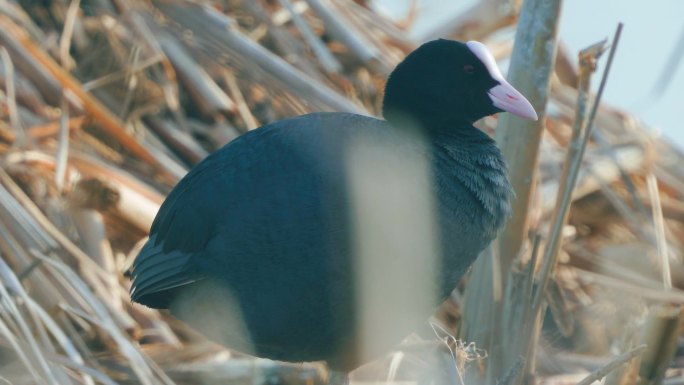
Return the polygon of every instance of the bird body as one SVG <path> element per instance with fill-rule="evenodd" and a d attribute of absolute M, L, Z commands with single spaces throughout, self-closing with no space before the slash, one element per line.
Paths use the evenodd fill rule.
<path fill-rule="evenodd" d="M 156 308 L 170 308 L 174 314 L 191 323 L 203 313 L 214 320 L 199 329 L 225 345 L 271 359 L 297 362 L 325 360 L 335 369 L 349 370 L 360 363 L 355 357 L 359 347 L 357 304 L 360 296 L 354 242 L 353 202 L 349 190 L 349 178 L 357 164 L 349 161 L 359 143 L 377 152 L 391 154 L 392 159 L 418 159 L 428 166 L 429 193 L 433 198 L 438 260 L 434 306 L 446 297 L 477 256 L 496 235 L 510 213 L 509 198 L 512 192 L 502 155 L 491 138 L 471 125 L 474 119 L 501 110 L 490 104 L 468 114 L 434 114 L 435 106 L 395 90 L 414 70 L 409 59 L 399 65 L 388 81 L 385 114 L 389 121 L 345 113 L 316 113 L 275 122 L 242 135 L 202 161 L 185 176 L 167 197 L 150 229 L 150 237 L 132 266 L 134 301 Z M 428 84 L 414 93 L 422 98 L 440 84 Z M 440 45 L 458 44 L 457 53 L 463 53 L 463 43 L 439 41 Z M 484 92 L 500 83 L 488 80 Z M 489 71 L 484 64 L 472 63 L 481 71 Z M 445 57 L 458 64 L 449 49 Z M 445 84 L 458 88 L 457 80 Z M 387 298 L 401 303 L 404 298 Z"/>

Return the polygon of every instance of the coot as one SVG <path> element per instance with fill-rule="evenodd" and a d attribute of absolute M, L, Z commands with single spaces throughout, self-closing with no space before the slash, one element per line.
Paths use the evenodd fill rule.
<path fill-rule="evenodd" d="M 172 313 L 226 346 L 271 359 L 295 362 L 326 360 L 331 368 L 348 372 L 366 358 L 360 351 L 370 334 L 361 335 L 359 302 L 368 294 L 356 278 L 372 253 L 358 253 L 359 224 L 355 216 L 353 174 L 376 163 L 423 162 L 428 171 L 415 190 L 428 191 L 430 204 L 420 206 L 431 212 L 434 248 L 412 251 L 415 261 L 402 262 L 421 264 L 425 254 L 436 254 L 435 295 L 428 308 L 444 300 L 478 255 L 497 234 L 510 212 L 509 199 L 512 193 L 503 157 L 491 137 L 474 127 L 473 122 L 485 116 L 505 111 L 530 119 L 538 119 L 530 103 L 503 78 L 490 52 L 481 43 L 438 40 L 426 43 L 407 56 L 390 75 L 386 85 L 383 108 L 385 120 L 345 113 L 316 113 L 278 121 L 246 133 L 206 158 L 183 178 L 164 201 L 151 228 L 149 238 L 132 266 L 132 300 L 153 308 L 170 308 Z M 384 190 L 389 195 L 414 192 L 410 184 L 400 183 Z M 387 300 L 410 308 L 410 298 L 389 294 Z M 360 153 L 380 153 L 379 162 L 369 157 L 366 163 L 355 161 Z M 399 327 L 389 335 L 397 344 L 408 330 Z M 396 178 L 412 178 L 419 174 L 399 170 Z M 391 277 L 394 262 L 378 264 Z M 388 183 L 388 175 L 377 180 L 366 178 L 364 183 Z M 401 242 L 396 233 L 381 242 Z M 383 223 L 369 230 L 381 235 Z M 401 281 L 410 289 L 411 279 Z M 380 277 L 375 281 L 381 286 L 385 280 Z"/>

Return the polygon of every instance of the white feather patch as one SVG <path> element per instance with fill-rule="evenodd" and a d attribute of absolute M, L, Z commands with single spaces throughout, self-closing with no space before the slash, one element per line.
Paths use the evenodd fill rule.
<path fill-rule="evenodd" d="M 477 41 L 468 41 L 466 44 L 471 51 L 484 64 L 492 78 L 498 81 L 505 81 L 505 80 L 493 56 L 490 52 L 485 45 Z"/>

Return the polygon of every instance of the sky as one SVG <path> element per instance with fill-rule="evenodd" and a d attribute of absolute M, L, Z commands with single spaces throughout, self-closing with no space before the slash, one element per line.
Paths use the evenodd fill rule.
<path fill-rule="evenodd" d="M 652 91 L 665 70 L 666 63 L 674 53 L 678 41 L 684 33 L 684 0 L 655 0 L 646 2 L 642 0 L 566 0 L 563 5 L 560 27 L 560 37 L 574 57 L 581 49 L 606 37 L 612 39 L 617 23 L 621 21 L 625 24 L 619 46 L 603 98 L 605 102 L 627 111 L 647 124 L 653 131 L 673 140 L 680 149 L 684 148 L 684 60 L 673 70 L 666 74 L 666 88 L 656 97 Z M 450 14 L 461 11 L 475 1 L 437 0 L 418 0 L 420 15 L 411 34 L 417 38 L 432 25 L 449 18 Z M 376 4 L 389 14 L 401 18 L 410 0 L 375 0 Z M 605 64 L 607 57 L 599 62 L 598 75 L 593 83 L 597 87 L 603 70 L 600 64 Z M 677 55 L 684 55 L 680 50 Z"/>

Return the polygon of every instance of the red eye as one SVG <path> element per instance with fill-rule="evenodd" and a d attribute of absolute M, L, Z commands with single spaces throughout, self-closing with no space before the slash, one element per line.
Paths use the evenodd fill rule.
<path fill-rule="evenodd" d="M 468 65 L 464 65 L 463 69 L 465 73 L 469 74 L 473 74 L 475 71 L 475 70 L 474 66 L 470 65 L 466 64 Z"/>

